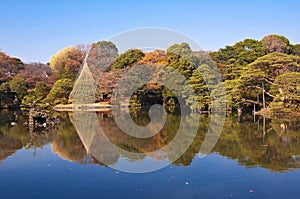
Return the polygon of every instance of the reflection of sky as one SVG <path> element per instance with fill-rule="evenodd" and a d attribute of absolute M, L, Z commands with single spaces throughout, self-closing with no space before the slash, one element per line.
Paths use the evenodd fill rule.
<path fill-rule="evenodd" d="M 298 188 L 300 181 L 300 170 L 283 173 L 272 173 L 266 169 L 256 168 L 249 169 L 239 165 L 236 161 L 227 159 L 216 154 L 212 154 L 201 160 L 196 156 L 189 167 L 171 165 L 161 170 L 155 172 L 144 174 L 131 174 L 119 172 L 109 168 L 97 165 L 82 165 L 61 159 L 51 149 L 51 145 L 48 145 L 38 150 L 36 158 L 32 156 L 33 150 L 21 150 L 11 157 L 7 158 L 0 166 L 1 198 L 109 198 L 200 198 L 283 198 L 288 194 L 292 198 L 297 198 L 300 193 Z M 125 160 L 121 158 L 117 164 L 121 163 Z M 255 191 L 250 194 L 250 190 Z"/>
<path fill-rule="evenodd" d="M 140 160 L 134 161 L 127 160 L 129 159 L 125 157 L 120 157 L 117 162 L 113 165 L 112 164 L 112 168 L 121 168 L 124 170 L 130 171 L 135 170 L 132 168 L 144 168 L 139 170 L 149 171 L 153 170 L 153 164 L 155 164 L 155 168 L 162 168 L 171 163 L 167 160 L 157 160 L 147 157 L 144 158 Z"/>
<path fill-rule="evenodd" d="M 57 154 L 52 151 L 51 144 L 46 145 L 42 147 L 44 148 L 39 148 L 27 150 L 23 149 L 19 150 L 14 154 L 2 162 L 5 162 L 1 165 L 1 169 L 2 168 L 8 167 L 5 169 L 21 169 L 25 167 L 42 167 L 51 165 L 51 163 L 60 160 L 60 158 Z"/>

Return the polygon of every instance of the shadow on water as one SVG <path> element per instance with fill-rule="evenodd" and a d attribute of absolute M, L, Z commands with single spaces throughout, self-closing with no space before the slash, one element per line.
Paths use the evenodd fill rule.
<path fill-rule="evenodd" d="M 116 124 L 111 112 L 83 113 L 76 116 L 75 113 L 60 113 L 60 124 L 58 128 L 59 129 L 39 132 L 30 132 L 26 123 L 28 119 L 26 112 L 2 110 L 0 114 L 0 160 L 1 162 L 22 148 L 29 149 L 40 148 L 47 144 L 52 143 L 52 150 L 58 154 L 61 158 L 82 164 L 92 164 L 109 165 L 117 163 L 121 157 L 126 157 L 130 162 L 141 161 L 148 157 L 158 161 L 165 160 L 172 160 L 172 154 L 163 151 L 160 153 L 150 153 L 162 148 L 172 141 L 178 130 L 182 116 L 175 114 L 168 114 L 166 120 L 165 124 L 160 132 L 148 138 L 136 138 L 123 132 Z M 300 168 L 300 118 L 265 118 L 246 114 L 240 116 L 232 115 L 227 117 L 224 126 L 222 133 L 217 143 L 211 152 L 216 153 L 228 158 L 236 161 L 241 165 L 248 167 L 259 167 L 266 168 L 275 172 L 280 172 Z M 201 114 L 203 115 L 192 115 L 192 117 L 199 117 L 199 125 L 198 132 L 192 143 L 188 148 L 173 164 L 177 165 L 188 166 L 198 154 L 207 131 L 210 120 L 210 115 Z M 132 111 L 130 114 L 134 122 L 142 126 L 147 125 L 150 121 L 146 112 L 142 111 Z M 114 149 L 103 147 L 106 142 L 107 139 L 123 151 L 128 151 L 125 153 L 120 153 Z M 86 120 L 79 121 L 78 118 L 87 118 L 94 117 L 96 123 L 86 123 Z M 184 129 L 189 129 L 194 123 L 186 119 Z M 183 135 L 187 137 L 192 136 L 188 130 Z M 99 125 L 105 134 L 99 134 Z M 156 123 L 152 123 L 149 128 L 155 128 Z M 180 148 L 180 143 L 177 143 L 177 147 Z M 89 130 L 85 132 L 85 128 Z"/>

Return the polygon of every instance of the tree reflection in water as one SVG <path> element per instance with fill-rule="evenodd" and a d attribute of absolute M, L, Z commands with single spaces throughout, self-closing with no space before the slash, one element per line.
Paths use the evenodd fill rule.
<path fill-rule="evenodd" d="M 74 123 L 74 114 L 61 113 L 59 128 L 55 131 L 29 133 L 27 126 L 23 124 L 27 121 L 27 115 L 22 112 L 10 111 L 1 111 L 0 118 L 0 161 L 2 161 L 22 148 L 29 149 L 33 149 L 40 148 L 47 144 L 52 144 L 52 148 L 61 158 L 82 164 L 99 164 L 103 165 L 103 159 L 106 165 L 117 163 L 120 157 L 124 157 L 133 162 L 142 160 L 148 157 L 157 160 L 172 160 L 172 154 L 164 153 L 148 153 L 162 148 L 172 141 L 175 136 L 180 124 L 181 116 L 176 114 L 168 114 L 166 124 L 160 132 L 149 138 L 136 138 L 128 135 L 121 131 L 115 123 L 111 113 L 109 112 L 100 112 L 93 114 L 99 124 Z M 238 119 L 236 115 L 227 116 L 222 133 L 217 143 L 210 153 L 217 153 L 248 167 L 254 167 L 258 166 L 276 172 L 286 171 L 300 167 L 300 118 L 265 118 L 265 126 L 263 122 L 264 118 L 256 116 L 255 121 L 252 115 L 243 115 Z M 188 166 L 198 154 L 207 131 L 210 120 L 210 115 L 193 115 L 190 117 L 199 117 L 199 127 L 198 132 L 192 143 L 181 157 L 172 163 L 176 165 Z M 128 153 L 117 153 L 116 151 L 103 147 L 105 143 L 103 136 L 92 138 L 94 133 L 99 131 L 95 127 L 100 125 L 105 133 L 105 137 L 124 151 L 128 151 Z M 146 113 L 142 111 L 133 112 L 132 111 L 131 116 L 136 123 L 144 126 L 149 123 L 149 118 Z M 95 125 L 94 132 L 84 135 L 84 138 L 77 132 L 86 125 Z M 189 129 L 193 122 L 186 121 L 184 129 Z M 183 136 L 191 136 L 187 130 Z M 88 117 L 81 114 L 80 117 Z M 180 149 L 180 143 L 177 143 Z"/>

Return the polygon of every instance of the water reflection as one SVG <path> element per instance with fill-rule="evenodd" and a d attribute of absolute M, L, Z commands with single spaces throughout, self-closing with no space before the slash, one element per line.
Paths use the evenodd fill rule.
<path fill-rule="evenodd" d="M 181 119 L 180 115 L 174 114 L 168 114 L 166 124 L 160 132 L 152 137 L 143 139 L 130 136 L 121 131 L 116 125 L 110 112 L 100 112 L 92 115 L 98 122 L 94 124 L 87 124 L 83 119 L 81 124 L 79 118 L 90 117 L 90 115 L 82 115 L 83 113 L 78 117 L 73 114 L 61 113 L 60 118 L 60 124 L 58 129 L 40 132 L 30 132 L 27 126 L 25 125 L 28 120 L 28 116 L 25 112 L 21 112 L 2 110 L 0 114 L 0 160 L 1 162 L 22 148 L 32 149 L 41 148 L 48 143 L 52 143 L 52 150 L 64 159 L 82 164 L 96 164 L 105 165 L 116 164 L 120 159 L 120 157 L 124 157 L 133 163 L 142 161 L 147 158 L 162 161 L 174 160 L 171 154 L 161 149 L 173 140 L 179 127 Z M 278 172 L 294 169 L 300 167 L 300 118 L 267 118 L 257 117 L 254 119 L 252 115 L 243 115 L 239 118 L 233 115 L 227 117 L 224 126 L 223 131 L 216 145 L 212 151 L 233 160 L 247 167 L 253 167 L 257 166 Z M 208 128 L 210 121 L 210 115 L 193 115 L 189 117 L 199 117 L 199 127 L 198 132 L 192 143 L 184 153 L 173 164 L 187 166 L 197 157 Z M 149 122 L 149 118 L 145 112 L 131 112 L 131 116 L 136 123 L 146 126 Z M 105 138 L 109 140 L 120 148 L 123 152 L 110 150 L 102 145 L 106 143 Z M 190 139 L 189 129 L 191 125 L 195 125 L 187 119 L 185 129 L 187 129 L 184 136 Z M 87 134 L 82 134 L 87 125 L 94 125 L 94 131 L 84 132 Z M 102 136 L 96 126 L 101 126 L 106 137 Z M 181 148 L 178 142 L 176 147 Z M 157 153 L 150 153 L 155 150 Z M 74 123 L 74 118 L 78 119 Z"/>
<path fill-rule="evenodd" d="M 1 110 L 0 115 L 0 161 L 2 161 L 8 157 L 12 155 L 18 150 L 24 148 L 29 149 L 33 149 L 39 148 L 43 146 L 51 141 L 54 134 L 50 132 L 46 134 L 42 133 L 30 133 L 29 128 L 25 125 L 28 120 L 28 114 L 16 111 Z M 34 149 L 34 153 L 31 155 L 36 155 Z"/>

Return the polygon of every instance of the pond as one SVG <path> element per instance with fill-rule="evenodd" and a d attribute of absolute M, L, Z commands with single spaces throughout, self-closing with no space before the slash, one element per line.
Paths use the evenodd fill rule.
<path fill-rule="evenodd" d="M 300 198 L 300 118 L 263 118 L 249 114 L 239 115 L 228 115 L 225 120 L 222 132 L 219 136 L 215 145 L 205 157 L 199 152 L 209 128 L 212 115 L 182 115 L 173 113 L 166 116 L 166 122 L 157 134 L 144 138 L 140 138 L 124 133 L 115 121 L 115 117 L 123 117 L 122 114 L 114 115 L 109 111 L 104 112 L 72 113 L 63 112 L 59 113 L 60 123 L 57 128 L 49 129 L 32 129 L 27 126 L 28 116 L 26 112 L 2 110 L 0 116 L 0 182 L 1 198 L 141 198 L 276 198 Z M 141 126 L 149 125 L 150 117 L 143 111 L 129 111 L 132 121 Z M 175 140 L 181 121 L 185 121 L 186 126 L 182 126 L 184 142 L 176 142 L 172 147 L 172 151 L 184 151 L 179 155 L 163 149 Z M 195 124 L 189 120 L 196 117 L 198 119 L 196 135 L 191 135 L 190 131 Z M 158 120 L 147 127 L 151 129 L 160 129 Z M 105 139 L 109 140 L 118 150 L 109 147 Z M 136 174 L 132 168 L 145 169 Z M 185 151 L 185 141 L 188 145 Z M 129 125 L 129 129 L 134 128 Z M 188 139 L 192 140 L 189 144 Z"/>

